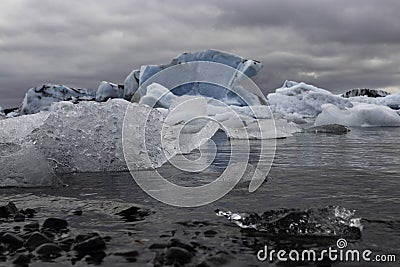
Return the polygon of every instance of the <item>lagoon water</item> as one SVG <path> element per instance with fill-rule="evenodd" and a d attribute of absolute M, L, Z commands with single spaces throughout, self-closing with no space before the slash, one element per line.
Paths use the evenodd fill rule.
<path fill-rule="evenodd" d="M 64 175 L 60 178 L 69 186 L 64 188 L 0 189 L 1 202 L 13 201 L 17 206 L 37 208 L 38 214 L 35 219 L 41 221 L 44 217 L 55 216 L 65 218 L 70 222 L 71 232 L 98 232 L 102 235 L 111 237 L 102 266 L 143 266 L 152 263 L 156 251 L 149 249 L 150 245 L 156 243 L 166 243 L 173 237 L 185 242 L 197 242 L 207 247 L 198 257 L 226 252 L 227 266 L 257 266 L 261 264 L 272 266 L 297 266 L 292 263 L 260 263 L 256 257 L 256 251 L 272 241 L 265 237 L 248 235 L 238 227 L 215 215 L 214 210 L 219 209 L 237 212 L 259 212 L 281 208 L 316 208 L 328 206 L 342 206 L 356 211 L 356 215 L 362 218 L 363 230 L 361 239 L 349 243 L 348 249 L 370 249 L 376 254 L 395 254 L 398 262 L 400 258 L 400 142 L 400 132 L 398 128 L 381 128 L 351 128 L 350 132 L 343 135 L 300 133 L 290 138 L 277 140 L 275 158 L 266 182 L 254 193 L 248 193 L 248 183 L 241 183 L 221 199 L 208 205 L 196 208 L 181 208 L 169 206 L 151 198 L 137 186 L 129 173 L 93 173 Z M 184 173 L 167 164 L 158 170 L 174 183 L 191 186 L 207 183 L 215 179 L 224 168 L 229 160 L 229 141 L 222 135 L 218 135 L 214 138 L 218 147 L 218 154 L 211 167 L 202 173 Z M 115 201 L 139 204 L 151 208 L 154 212 L 141 221 L 125 221 L 119 217 L 93 208 L 94 203 L 100 204 L 109 201 Z M 136 249 L 139 253 L 137 261 L 128 264 L 124 258 L 111 255 L 113 251 Z M 397 266 L 396 263 L 364 263 L 335 262 L 317 266 Z M 71 266 L 67 255 L 50 262 L 35 262 L 30 266 Z M 258 160 L 258 144 L 255 140 L 252 144 L 252 160 Z M 78 207 L 83 210 L 83 216 L 76 216 L 70 212 Z M 225 261 L 216 259 L 214 265 L 222 265 Z M 316 238 L 311 246 L 322 246 Z M 75 266 L 86 266 L 85 261 L 79 261 Z M 203 234 L 210 230 L 216 231 L 214 235 Z M 278 241 L 285 244 L 286 240 L 282 239 Z M 0 223 L 0 230 L 6 226 Z M 316 263 L 303 264 L 312 266 Z"/>

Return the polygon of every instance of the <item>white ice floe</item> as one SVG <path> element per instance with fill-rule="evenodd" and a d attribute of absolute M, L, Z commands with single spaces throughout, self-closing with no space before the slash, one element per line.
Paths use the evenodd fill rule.
<path fill-rule="evenodd" d="M 396 94 L 391 94 L 384 97 L 375 97 L 377 98 L 371 97 L 362 96 L 350 97 L 349 99 L 353 102 L 365 103 L 369 104 L 373 104 L 377 105 L 386 106 L 396 109 L 400 109 L 400 93 L 394 93 Z"/>
<path fill-rule="evenodd" d="M 341 109 L 348 107 L 352 107 L 351 101 L 342 97 L 335 95 L 328 91 L 305 83 L 298 83 L 290 81 L 286 81 L 282 88 L 276 89 L 275 93 L 268 94 L 267 98 L 271 109 L 276 116 L 290 119 L 291 120 L 301 122 L 302 118 L 312 117 L 313 118 L 317 116 L 322 110 L 322 105 L 328 103 L 332 104 Z"/>
<path fill-rule="evenodd" d="M 400 117 L 395 110 L 385 106 L 381 106 L 373 104 L 358 103 L 354 103 L 354 105 L 352 108 L 340 109 L 336 106 L 331 104 L 325 104 L 322 106 L 323 112 L 316 118 L 315 123 L 316 126 L 322 125 L 335 124 L 339 124 L 347 126 L 374 127 L 372 126 L 400 126 Z"/>

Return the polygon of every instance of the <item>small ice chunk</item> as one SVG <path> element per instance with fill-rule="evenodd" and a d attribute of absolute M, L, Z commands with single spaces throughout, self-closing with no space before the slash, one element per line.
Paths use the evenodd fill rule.
<path fill-rule="evenodd" d="M 323 110 L 321 114 L 316 118 L 315 123 L 316 126 L 322 125 L 333 124 L 339 124 L 347 126 L 372 127 L 375 126 L 400 126 L 400 117 L 395 110 L 393 110 L 388 107 L 384 106 L 380 106 L 372 104 L 358 103 L 354 103 L 354 107 L 341 110 L 337 106 L 330 104 L 325 104 L 322 106 Z"/>

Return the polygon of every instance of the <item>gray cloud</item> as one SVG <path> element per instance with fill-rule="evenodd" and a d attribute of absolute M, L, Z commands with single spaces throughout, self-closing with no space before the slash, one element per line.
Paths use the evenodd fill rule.
<path fill-rule="evenodd" d="M 237 1 L 233 0 L 203 1 L 196 3 L 181 0 L 157 1 L 107 0 L 65 1 L 41 0 L 6 0 L 0 2 L 0 107 L 18 106 L 28 88 L 47 82 L 64 84 L 77 87 L 96 88 L 101 80 L 105 80 L 120 83 L 131 70 L 146 64 L 159 64 L 167 62 L 181 52 L 214 48 L 261 60 L 265 67 L 255 80 L 265 92 L 271 92 L 287 79 L 309 82 L 336 92 L 356 87 L 369 87 L 373 88 L 400 87 L 400 5 L 400 1 L 344 0 L 327 1 L 313 0 L 297 1 L 277 0 Z"/>

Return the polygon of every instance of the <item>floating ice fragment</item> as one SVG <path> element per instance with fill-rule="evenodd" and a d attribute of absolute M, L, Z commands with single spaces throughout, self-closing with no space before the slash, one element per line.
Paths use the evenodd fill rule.
<path fill-rule="evenodd" d="M 369 127 L 384 126 L 400 126 L 400 117 L 395 110 L 389 108 L 385 106 L 380 106 L 372 104 L 354 103 L 353 107 L 342 110 L 334 105 L 330 104 L 326 104 L 322 106 L 323 110 L 321 114 L 316 118 L 315 123 L 316 126 L 331 124 L 339 124 L 347 126 Z"/>

